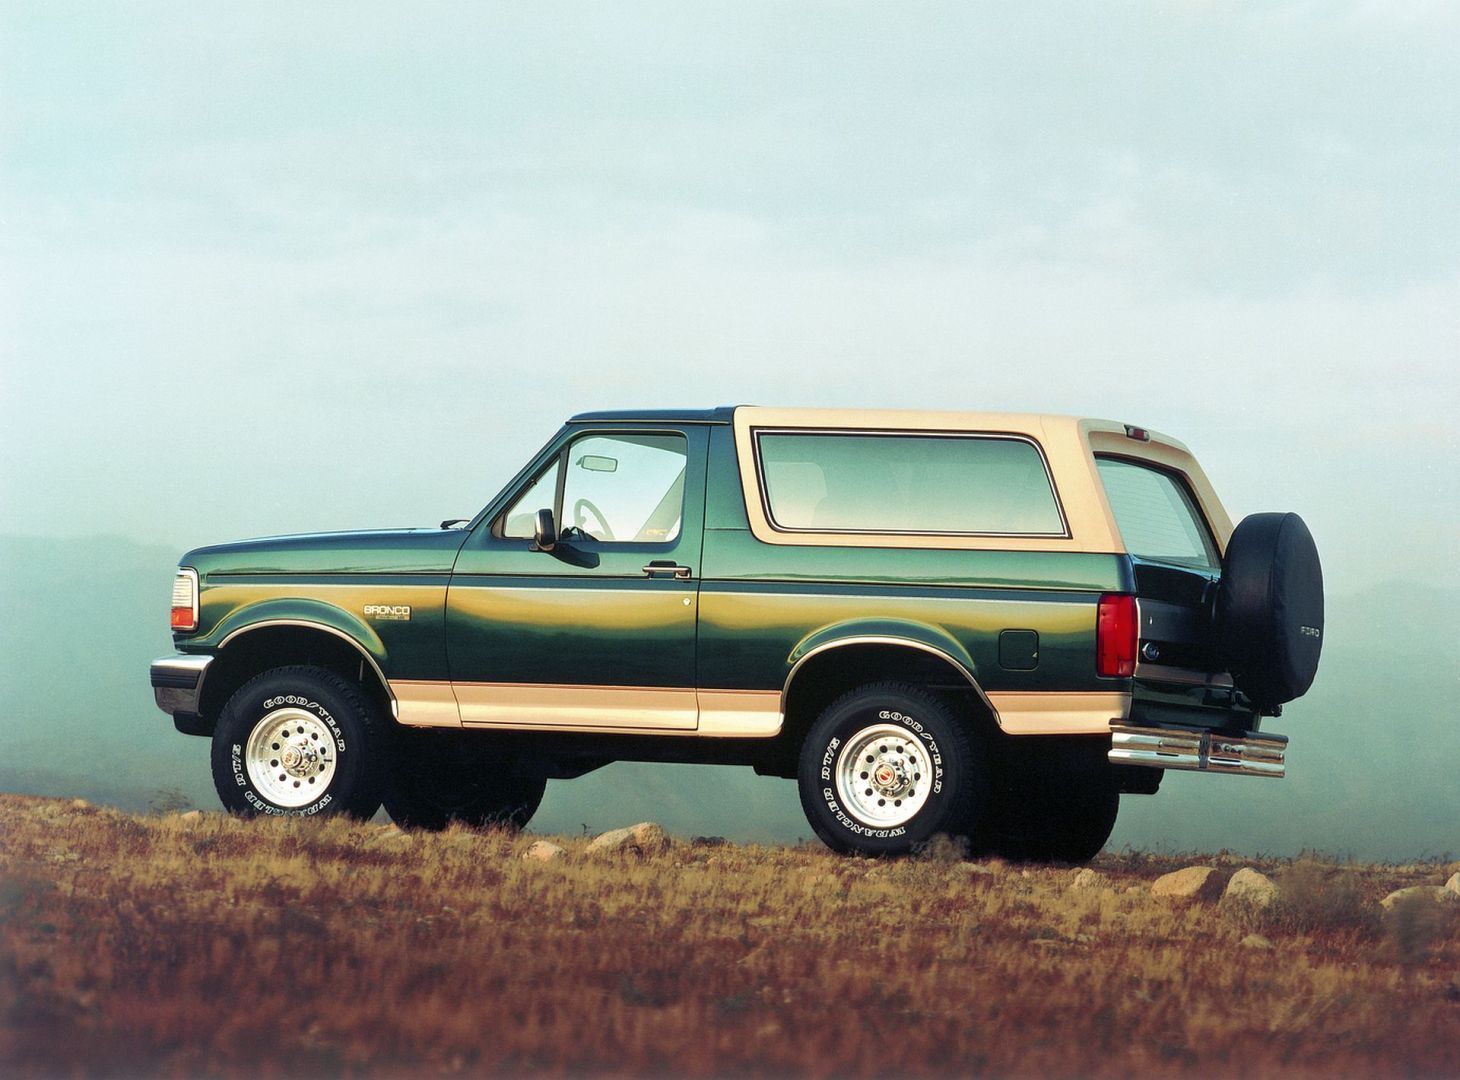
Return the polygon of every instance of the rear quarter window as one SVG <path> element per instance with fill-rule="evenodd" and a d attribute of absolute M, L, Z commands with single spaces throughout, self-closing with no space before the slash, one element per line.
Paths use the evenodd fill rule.
<path fill-rule="evenodd" d="M 1066 526 L 1041 450 L 1030 440 L 1005 436 L 968 436 L 862 432 L 830 433 L 757 431 L 756 448 L 764 504 L 772 527 L 785 531 L 944 535 L 1066 536 Z"/>
<path fill-rule="evenodd" d="M 1204 568 L 1216 568 L 1219 564 L 1216 546 L 1192 496 L 1181 478 L 1164 470 L 1124 458 L 1098 457 L 1096 463 L 1113 514 L 1127 549 L 1131 554 L 1152 560 Z"/>

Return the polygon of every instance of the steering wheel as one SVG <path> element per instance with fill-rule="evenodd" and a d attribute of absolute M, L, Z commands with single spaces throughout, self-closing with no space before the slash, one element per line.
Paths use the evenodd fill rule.
<path fill-rule="evenodd" d="M 585 498 L 580 498 L 574 504 L 573 515 L 575 527 L 586 532 L 599 540 L 610 541 L 614 540 L 613 533 L 603 514 L 592 502 Z M 585 528 L 588 514 L 592 514 L 601 526 L 601 530 L 591 530 Z"/>

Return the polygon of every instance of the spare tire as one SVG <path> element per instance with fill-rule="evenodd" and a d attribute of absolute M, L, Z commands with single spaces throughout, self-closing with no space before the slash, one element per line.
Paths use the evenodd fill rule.
<path fill-rule="evenodd" d="M 1296 513 L 1264 513 L 1247 516 L 1234 530 L 1223 560 L 1222 575 L 1215 602 L 1216 640 L 1237 687 L 1263 711 L 1297 698 L 1310 688 L 1317 669 L 1322 645 L 1324 610 L 1322 574 L 1316 546 L 1304 521 Z"/>

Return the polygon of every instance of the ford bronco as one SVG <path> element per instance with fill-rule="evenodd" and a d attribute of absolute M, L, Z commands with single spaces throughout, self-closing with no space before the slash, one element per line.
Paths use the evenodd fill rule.
<path fill-rule="evenodd" d="M 222 804 L 239 815 L 373 814 L 382 805 L 404 827 L 527 823 L 551 779 L 569 779 L 619 760 L 737 764 L 796 781 L 810 826 L 833 849 L 876 855 L 905 854 L 943 833 L 1010 858 L 1084 861 L 1109 839 L 1122 793 L 1155 793 L 1164 768 L 1282 777 L 1286 739 L 1259 726 L 1312 684 L 1323 639 L 1323 583 L 1314 542 L 1297 514 L 1255 514 L 1234 528 L 1200 466 L 1180 442 L 1138 426 L 1059 416 L 736 407 L 701 411 L 596 412 L 573 417 L 477 517 L 436 528 L 280 537 L 198 548 L 181 559 L 170 606 L 176 653 L 151 665 L 156 701 L 183 733 L 212 737 L 212 772 Z"/>

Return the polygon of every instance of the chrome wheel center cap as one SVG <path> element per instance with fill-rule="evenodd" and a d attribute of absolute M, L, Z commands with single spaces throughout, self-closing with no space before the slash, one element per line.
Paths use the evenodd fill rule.
<path fill-rule="evenodd" d="M 908 772 L 902 759 L 885 760 L 878 763 L 871 777 L 872 783 L 877 792 L 886 797 L 895 797 L 900 795 L 909 787 L 910 781 Z"/>
<path fill-rule="evenodd" d="M 280 754 L 280 764 L 288 772 L 295 775 L 302 775 L 313 771 L 319 757 L 309 745 L 289 744 L 284 747 Z"/>

